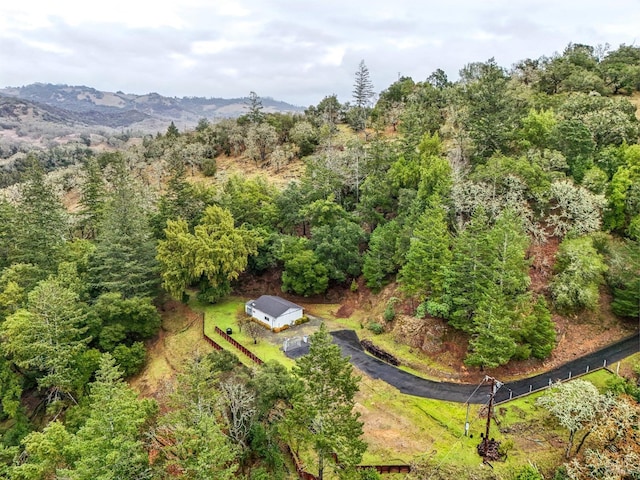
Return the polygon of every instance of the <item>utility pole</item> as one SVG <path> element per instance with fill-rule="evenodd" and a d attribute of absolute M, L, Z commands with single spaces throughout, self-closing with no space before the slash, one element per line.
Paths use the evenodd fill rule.
<path fill-rule="evenodd" d="M 495 460 L 499 459 L 497 448 L 498 446 L 498 442 L 490 441 L 490 430 L 491 420 L 493 412 L 494 400 L 496 392 L 503 384 L 492 377 L 486 376 L 484 381 L 490 381 L 491 385 L 490 396 L 488 406 L 486 427 L 484 437 L 478 448 L 478 452 L 483 458 L 484 463 L 489 461 L 487 460 Z"/>

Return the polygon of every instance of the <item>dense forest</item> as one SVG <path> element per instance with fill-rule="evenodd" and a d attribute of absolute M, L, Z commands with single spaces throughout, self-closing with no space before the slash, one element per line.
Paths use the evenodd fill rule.
<path fill-rule="evenodd" d="M 605 296 L 613 313 L 632 325 L 640 319 L 640 128 L 637 112 L 640 87 L 640 47 L 622 45 L 614 51 L 572 43 L 560 54 L 521 61 L 507 69 L 491 60 L 464 65 L 456 82 L 439 69 L 422 82 L 404 76 L 376 95 L 364 60 L 356 70 L 352 100 L 343 104 L 332 94 L 300 114 L 264 114 L 260 97 L 252 92 L 245 116 L 212 123 L 203 119 L 193 131 L 181 131 L 172 123 L 164 133 L 134 141 L 124 137 L 121 148 L 92 148 L 91 141 L 16 154 L 1 172 L 6 194 L 0 205 L 0 479 L 288 478 L 290 469 L 283 443 L 311 454 L 321 479 L 325 466 L 340 478 L 378 478 L 375 472 L 354 470 L 367 446 L 358 417 L 351 411 L 358 381 L 323 327 L 313 338 L 312 351 L 291 370 L 272 362 L 250 371 L 229 354 L 220 351 L 192 359 L 161 399 L 140 399 L 125 380 L 140 371 L 146 359 L 145 342 L 159 333 L 161 307 L 166 300 L 218 302 L 249 278 L 276 273 L 283 292 L 302 297 L 367 288 L 375 294 L 393 283 L 395 290 L 381 320 L 372 319 L 365 327 L 381 333 L 393 323 L 397 303 L 408 305 L 416 319 L 440 318 L 469 338 L 465 362 L 471 368 L 495 368 L 515 360 L 548 358 L 557 343 L 554 315 L 578 317 L 598 310 Z M 638 478 L 637 449 L 623 457 L 600 452 L 559 472 L 555 478 Z M 532 246 L 549 244 L 558 247 L 549 281 L 532 283 Z M 250 160 L 263 175 L 244 175 L 217 168 L 221 161 Z M 617 461 L 627 476 L 589 476 L 591 471 Z M 626 399 L 605 408 L 629 408 L 629 418 L 640 418 L 637 402 Z M 619 389 L 638 398 L 637 388 L 626 383 Z"/>

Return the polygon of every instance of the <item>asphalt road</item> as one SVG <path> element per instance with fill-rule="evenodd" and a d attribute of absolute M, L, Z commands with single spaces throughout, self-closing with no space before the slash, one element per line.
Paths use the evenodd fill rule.
<path fill-rule="evenodd" d="M 488 383 L 476 390 L 479 384 L 467 384 L 427 380 L 399 369 L 364 352 L 355 331 L 351 330 L 341 330 L 331 333 L 336 344 L 340 346 L 343 355 L 351 357 L 351 362 L 366 374 L 375 379 L 380 379 L 397 388 L 403 393 L 417 396 L 461 403 L 483 404 L 487 401 L 490 389 Z M 516 397 L 547 386 L 552 382 L 572 377 L 603 366 L 606 359 L 606 365 L 610 365 L 639 351 L 640 342 L 637 334 L 613 345 L 579 358 L 548 372 L 528 378 L 504 384 L 496 393 L 496 402 L 508 400 L 511 396 Z M 292 357 L 303 355 L 305 351 L 301 348 L 300 351 L 290 352 Z"/>

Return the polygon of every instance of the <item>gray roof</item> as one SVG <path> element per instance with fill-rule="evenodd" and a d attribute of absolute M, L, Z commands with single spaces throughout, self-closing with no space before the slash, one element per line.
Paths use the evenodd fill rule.
<path fill-rule="evenodd" d="M 251 306 L 273 317 L 277 318 L 291 308 L 302 309 L 300 306 L 280 297 L 268 295 L 263 295 L 257 299 L 248 302 Z"/>

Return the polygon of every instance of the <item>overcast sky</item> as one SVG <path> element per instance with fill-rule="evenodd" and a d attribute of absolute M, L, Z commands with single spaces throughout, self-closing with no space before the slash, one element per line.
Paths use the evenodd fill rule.
<path fill-rule="evenodd" d="M 252 92 L 303 106 L 317 103 L 325 96 L 335 92 L 342 103 L 351 99 L 355 72 L 361 59 L 367 64 L 375 90 L 379 92 L 403 74 L 419 82 L 440 67 L 454 80 L 463 64 L 492 58 L 508 69 L 515 61 L 561 52 L 569 42 L 597 45 L 607 43 L 616 48 L 621 44 L 640 44 L 640 0 L 439 0 L 193 0 L 112 0 L 101 2 L 86 0 L 8 0 L 0 2 L 0 86 L 20 86 L 36 82 L 90 86 L 102 90 L 141 94 L 155 92 L 168 96 L 243 97 Z"/>

